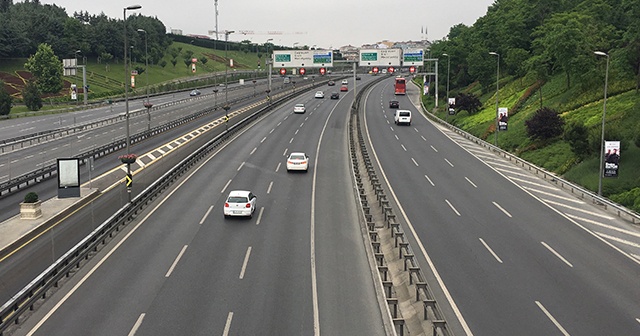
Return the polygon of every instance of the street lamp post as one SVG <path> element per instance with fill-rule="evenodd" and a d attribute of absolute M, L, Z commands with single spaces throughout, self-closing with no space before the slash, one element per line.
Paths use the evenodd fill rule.
<path fill-rule="evenodd" d="M 449 111 L 449 85 L 450 65 L 450 55 L 446 54 L 448 53 L 443 53 L 442 55 L 447 57 L 448 60 L 447 65 L 447 82 L 446 89 L 447 105 L 446 103 L 447 108 L 445 116 L 445 119 L 448 119 Z"/>
<path fill-rule="evenodd" d="M 490 56 L 491 55 L 497 56 L 497 60 L 496 91 L 496 111 L 495 118 L 496 128 L 494 134 L 494 144 L 497 148 L 498 144 L 498 132 L 499 126 L 498 122 L 499 122 L 498 118 L 499 106 L 499 95 L 498 97 L 499 89 L 499 64 L 500 56 L 498 53 L 494 52 L 489 52 Z"/>
<path fill-rule="evenodd" d="M 269 102 L 269 106 L 271 103 L 270 93 L 272 90 L 272 66 L 271 57 L 269 51 L 269 42 L 274 40 L 271 38 L 265 42 L 267 54 L 266 57 L 267 66 L 268 74 L 268 87 L 266 91 L 267 93 L 267 98 Z"/>
<path fill-rule="evenodd" d="M 601 134 L 600 158 L 599 163 L 599 174 L 598 195 L 602 196 L 602 187 L 603 171 L 604 163 L 603 161 L 605 128 L 606 110 L 608 83 L 609 61 L 610 58 L 608 54 L 604 52 L 600 51 L 594 51 L 595 55 L 604 56 L 607 58 L 606 64 L 605 81 L 604 92 L 603 113 L 602 117 Z"/>
<path fill-rule="evenodd" d="M 125 105 L 126 127 L 126 145 L 127 155 L 131 154 L 130 147 L 130 122 L 129 124 L 130 117 L 129 113 L 128 92 L 128 86 L 127 82 L 129 79 L 129 75 L 130 75 L 128 66 L 127 57 L 128 44 L 127 37 L 126 14 L 126 10 L 137 10 L 143 7 L 139 5 L 131 5 L 123 9 L 124 40 L 124 57 L 125 79 L 124 85 L 125 87 Z M 130 170 L 130 165 L 128 162 L 127 167 L 127 174 L 129 178 L 131 177 Z M 127 186 L 127 190 L 129 197 L 129 203 L 131 200 L 131 188 Z"/>
<path fill-rule="evenodd" d="M 228 38 L 230 34 L 234 33 L 234 31 L 227 31 L 229 30 L 225 31 L 225 106 L 223 107 L 225 111 L 225 130 L 228 130 L 228 111 L 230 107 L 228 103 L 228 70 L 229 66 L 228 51 Z"/>
<path fill-rule="evenodd" d="M 149 69 L 148 64 L 148 36 L 146 30 L 142 29 L 137 29 L 138 32 L 144 32 L 145 36 L 145 67 L 146 89 L 146 101 L 143 105 L 147 108 L 148 124 L 148 130 L 150 131 L 151 116 L 150 115 L 150 109 L 152 106 L 149 99 L 149 88 L 148 73 Z"/>

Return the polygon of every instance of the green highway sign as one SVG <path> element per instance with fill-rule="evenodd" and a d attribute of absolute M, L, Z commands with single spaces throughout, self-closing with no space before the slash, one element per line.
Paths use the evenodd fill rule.
<path fill-rule="evenodd" d="M 377 61 L 378 57 L 378 53 L 376 52 L 372 52 L 370 53 L 361 53 L 361 61 Z"/>

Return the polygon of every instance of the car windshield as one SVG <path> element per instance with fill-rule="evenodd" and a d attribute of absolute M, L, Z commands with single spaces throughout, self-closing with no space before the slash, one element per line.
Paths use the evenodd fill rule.
<path fill-rule="evenodd" d="M 305 156 L 300 154 L 294 154 L 296 155 L 292 155 L 291 154 L 290 159 L 295 160 L 304 160 L 305 158 Z"/>
<path fill-rule="evenodd" d="M 248 202 L 247 197 L 239 196 L 230 196 L 228 200 L 229 203 L 246 203 Z"/>

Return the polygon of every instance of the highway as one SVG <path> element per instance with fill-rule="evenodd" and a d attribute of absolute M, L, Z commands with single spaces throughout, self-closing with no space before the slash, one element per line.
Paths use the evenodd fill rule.
<path fill-rule="evenodd" d="M 485 163 L 479 155 L 491 160 L 490 152 L 464 148 L 417 112 L 407 97 L 393 95 L 393 81 L 386 80 L 375 87 L 368 96 L 365 115 L 368 134 L 377 159 L 402 214 L 405 231 L 414 233 L 412 247 L 422 255 L 420 263 L 423 268 L 432 268 L 431 283 L 439 281 L 444 287 L 439 291 L 440 303 L 450 303 L 445 309 L 449 317 L 458 316 L 461 333 L 481 335 L 637 335 L 640 328 L 640 289 L 637 285 L 640 278 L 639 261 L 601 238 L 592 231 L 552 206 L 560 203 L 560 199 L 546 201 L 530 192 L 532 184 L 523 187 L 527 175 L 505 163 Z M 414 118 L 411 126 L 395 126 L 393 120 L 393 110 L 387 107 L 390 99 L 399 99 L 401 108 L 413 110 Z M 575 203 L 567 197 L 563 201 L 592 219 L 586 221 L 604 220 L 608 224 L 616 221 L 605 219 L 588 205 Z M 513 171 L 509 177 L 497 169 Z M 546 191 L 547 195 L 555 196 L 554 191 Z"/>
<path fill-rule="evenodd" d="M 77 274 L 23 325 L 19 334 L 33 330 L 35 335 L 106 335 L 134 333 L 138 335 L 214 335 L 384 335 L 383 323 L 362 236 L 362 229 L 353 192 L 347 142 L 347 119 L 352 97 L 352 90 L 339 100 L 315 99 L 311 91 L 284 105 L 243 132 L 167 192 L 134 223 Z M 222 208 L 227 193 L 234 189 L 251 189 L 258 197 L 258 208 L 252 219 L 223 219 Z M 286 154 L 292 151 L 304 151 L 312 158 L 309 173 L 287 173 L 285 166 Z M 296 102 L 307 103 L 306 114 L 291 114 Z"/>

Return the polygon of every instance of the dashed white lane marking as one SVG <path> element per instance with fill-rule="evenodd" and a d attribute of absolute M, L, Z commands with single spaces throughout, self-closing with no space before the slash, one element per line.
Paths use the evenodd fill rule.
<path fill-rule="evenodd" d="M 457 215 L 457 216 L 461 216 L 461 215 L 453 205 L 446 199 L 445 200 L 445 201 L 449 206 Z"/>
<path fill-rule="evenodd" d="M 449 160 L 445 158 L 444 160 L 452 167 L 454 167 L 454 166 Z"/>
<path fill-rule="evenodd" d="M 570 336 L 570 335 L 558 322 L 547 310 L 539 301 L 535 301 L 536 304 L 543 312 L 554 324 L 562 333 L 565 336 Z"/>
<path fill-rule="evenodd" d="M 270 194 L 273 184 L 273 181 L 271 181 L 269 185 L 267 190 L 267 194 Z"/>
<path fill-rule="evenodd" d="M 263 139 L 259 142 L 263 143 L 267 138 L 268 137 L 263 137 Z"/>
<path fill-rule="evenodd" d="M 478 238 L 485 247 L 493 256 L 499 263 L 503 263 L 503 262 L 497 255 L 488 245 L 482 238 Z"/>
<path fill-rule="evenodd" d="M 136 321 L 134 325 L 130 331 L 128 335 L 129 336 L 134 336 L 141 325 L 146 314 L 144 313 L 142 313 Z"/>
<path fill-rule="evenodd" d="M 569 262 L 561 255 L 546 243 L 545 242 L 541 242 L 541 244 L 551 252 L 557 257 L 569 266 L 573 268 L 573 265 Z"/>
<path fill-rule="evenodd" d="M 171 274 L 177 265 L 183 255 L 188 247 L 188 245 L 184 245 L 182 249 L 167 272 L 165 275 L 166 278 L 168 278 Z"/>
<path fill-rule="evenodd" d="M 293 142 L 294 138 L 292 137 L 289 142 L 291 144 Z"/>
<path fill-rule="evenodd" d="M 497 203 L 496 202 L 492 202 L 494 205 L 495 206 L 500 210 L 506 215 L 511 218 L 512 218 L 512 215 L 503 208 Z"/>
<path fill-rule="evenodd" d="M 394 130 L 392 126 L 390 126 L 391 131 L 393 132 Z"/>
<path fill-rule="evenodd" d="M 419 165 L 414 158 L 411 158 L 411 159 L 416 166 L 420 166 Z"/>
<path fill-rule="evenodd" d="M 399 140 L 399 138 L 395 133 L 394 135 L 397 140 Z"/>
<path fill-rule="evenodd" d="M 436 186 L 435 185 L 430 178 L 426 175 L 424 175 L 424 176 L 432 186 Z"/>
<path fill-rule="evenodd" d="M 404 151 L 407 151 L 406 147 L 402 144 L 401 143 L 401 147 L 402 147 Z"/>
<path fill-rule="evenodd" d="M 423 136 L 420 137 L 425 141 L 427 141 L 427 139 Z"/>
<path fill-rule="evenodd" d="M 250 155 L 254 154 L 257 149 L 257 147 L 253 147 L 255 148 L 250 152 Z"/>
<path fill-rule="evenodd" d="M 256 225 L 259 225 L 261 221 L 262 216 L 264 211 L 264 207 L 261 207 L 256 223 Z"/>
<path fill-rule="evenodd" d="M 466 180 L 475 188 L 477 188 L 476 184 L 471 181 L 468 177 L 465 177 Z"/>
<path fill-rule="evenodd" d="M 203 224 L 208 216 L 211 212 L 214 207 L 214 205 L 211 205 L 201 219 L 199 223 L 201 225 Z"/>
<path fill-rule="evenodd" d="M 434 152 L 438 152 L 438 151 L 434 146 L 430 145 L 430 146 Z"/>
<path fill-rule="evenodd" d="M 242 170 L 240 169 L 244 166 L 245 162 L 240 163 L 242 164 L 237 168 L 237 171 Z"/>
<path fill-rule="evenodd" d="M 231 324 L 233 316 L 233 312 L 229 312 L 225 325 L 223 332 L 223 336 L 228 336 L 229 334 Z"/>
<path fill-rule="evenodd" d="M 286 156 L 288 149 L 289 148 L 285 148 L 284 153 L 283 151 L 283 156 Z"/>
<path fill-rule="evenodd" d="M 281 165 L 281 163 L 278 163 L 277 168 L 276 166 L 275 172 L 279 172 L 278 171 Z"/>
<path fill-rule="evenodd" d="M 239 279 L 243 279 L 248 263 L 252 248 L 253 247 L 249 246 L 246 252 L 245 256 L 241 270 L 239 277 Z"/>
<path fill-rule="evenodd" d="M 225 185 L 221 191 L 221 193 L 225 193 L 224 192 L 229 185 L 232 181 L 231 178 Z"/>

